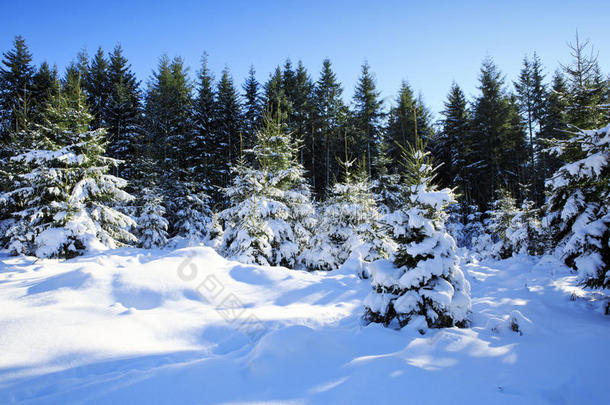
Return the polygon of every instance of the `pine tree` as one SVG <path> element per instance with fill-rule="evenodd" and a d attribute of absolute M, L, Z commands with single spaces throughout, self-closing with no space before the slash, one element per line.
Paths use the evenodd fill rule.
<path fill-rule="evenodd" d="M 311 237 L 313 210 L 310 198 L 309 188 L 305 181 L 303 168 L 296 159 L 296 147 L 280 123 L 272 119 L 268 113 L 265 118 L 265 128 L 258 132 L 256 145 L 251 151 L 256 167 L 249 166 L 243 157 L 233 169 L 234 175 L 232 184 L 224 190 L 230 206 L 218 215 L 224 223 L 224 233 L 221 249 L 226 255 L 245 263 L 255 263 L 265 265 L 281 265 L 293 267 L 297 264 L 297 258 Z"/>
<path fill-rule="evenodd" d="M 13 43 L 13 50 L 3 53 L 2 65 L 0 68 L 0 137 L 4 143 L 8 142 L 10 133 L 16 134 L 23 130 L 27 129 L 29 118 L 29 106 L 31 99 L 32 82 L 35 69 L 32 64 L 32 56 L 28 49 L 24 39 L 20 36 L 16 36 Z"/>
<path fill-rule="evenodd" d="M 112 89 L 108 80 L 108 63 L 101 47 L 99 47 L 90 64 L 86 77 L 83 77 L 87 94 L 87 102 L 94 119 L 91 126 L 95 129 L 106 126 L 106 111 L 109 94 Z"/>
<path fill-rule="evenodd" d="M 124 162 L 117 167 L 117 173 L 126 178 L 132 180 L 135 176 L 134 172 L 135 156 L 142 155 L 144 147 L 142 138 L 142 117 L 141 94 L 138 81 L 123 53 L 121 46 L 117 45 L 109 56 L 109 61 L 107 71 L 107 81 L 108 91 L 105 108 L 104 119 L 107 129 L 109 155 Z"/>
<path fill-rule="evenodd" d="M 454 201 L 452 193 L 449 189 L 438 190 L 432 183 L 435 171 L 429 160 L 429 153 L 425 151 L 423 142 L 417 138 L 415 145 L 404 153 L 405 178 L 406 182 L 402 191 L 402 207 L 392 215 L 393 235 L 399 245 L 393 261 L 376 261 L 370 267 L 373 290 L 365 300 L 365 320 L 402 327 L 411 322 L 423 333 L 427 327 L 466 327 L 471 306 L 470 295 L 470 286 L 458 265 L 459 260 L 455 251 L 455 240 L 446 232 L 444 223 L 446 219 L 445 207 Z"/>
<path fill-rule="evenodd" d="M 354 97 L 354 116 L 356 135 L 355 144 L 353 148 L 357 158 L 366 157 L 367 170 L 369 178 L 373 176 L 373 164 L 379 157 L 382 134 L 382 121 L 384 117 L 383 106 L 383 102 L 380 98 L 380 92 L 376 90 L 376 85 L 374 77 L 370 72 L 368 62 L 365 62 L 361 68 L 361 75 L 356 86 Z"/>
<path fill-rule="evenodd" d="M 363 261 L 369 262 L 383 258 L 388 258 L 393 251 L 395 246 L 386 228 L 380 221 L 381 217 L 371 189 L 371 184 L 363 164 L 354 171 L 350 169 L 355 161 L 343 162 L 345 173 L 343 181 L 334 184 L 321 210 L 316 231 L 308 247 L 300 257 L 306 268 L 314 270 L 330 270 L 338 268 L 354 253 L 358 254 Z"/>
<path fill-rule="evenodd" d="M 545 228 L 550 230 L 556 250 L 562 257 L 567 265 L 578 270 L 580 280 L 588 286 L 609 288 L 610 283 L 610 213 L 608 202 L 610 195 L 610 125 L 597 130 L 582 130 L 565 140 L 557 140 L 552 150 L 557 155 L 567 161 L 547 182 L 549 197 L 546 207 Z"/>
<path fill-rule="evenodd" d="M 92 118 L 87 109 L 84 94 L 79 92 L 78 82 L 71 89 L 72 93 L 54 95 L 44 114 L 44 123 L 31 132 L 32 147 L 22 148 L 21 152 L 11 160 L 21 167 L 13 189 L 3 194 L 1 199 L 19 201 L 20 210 L 11 213 L 16 223 L 7 231 L 8 249 L 13 254 L 31 254 L 41 257 L 73 257 L 87 250 L 118 246 L 122 244 L 135 242 L 135 238 L 129 231 L 136 224 L 130 217 L 117 210 L 115 206 L 129 201 L 133 198 L 121 189 L 126 185 L 125 180 L 107 174 L 114 160 L 103 156 L 105 134 L 103 129 L 89 131 L 88 127 Z"/>

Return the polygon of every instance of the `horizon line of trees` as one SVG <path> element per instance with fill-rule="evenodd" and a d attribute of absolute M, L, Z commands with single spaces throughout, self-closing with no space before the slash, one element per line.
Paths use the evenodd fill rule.
<path fill-rule="evenodd" d="M 16 36 L 12 50 L 4 53 L 0 73 L 0 130 L 4 147 L 10 144 L 12 138 L 41 122 L 43 108 L 53 95 L 63 91 L 69 98 L 78 86 L 93 117 L 89 129 L 107 128 L 107 155 L 122 162 L 114 172 L 134 184 L 144 177 L 154 176 L 171 199 L 177 188 L 199 188 L 211 197 L 212 206 L 224 207 L 221 190 L 230 184 L 230 169 L 253 144 L 265 110 L 280 118 L 299 145 L 299 161 L 304 167 L 315 197 L 323 200 L 334 182 L 341 180 L 340 161 L 346 158 L 365 162 L 367 174 L 372 180 L 399 173 L 401 149 L 414 142 L 418 136 L 424 139 L 440 167 L 438 180 L 442 186 L 454 187 L 463 201 L 484 211 L 490 208 L 499 189 L 507 189 L 518 200 L 529 199 L 540 207 L 544 202 L 544 182 L 561 162 L 544 152 L 549 139 L 569 137 L 573 130 L 598 128 L 608 121 L 609 79 L 603 75 L 591 44 L 578 38 L 569 46 L 572 62 L 556 71 L 548 83 L 540 57 L 535 54 L 524 58 L 523 67 L 512 89 L 492 59 L 485 58 L 479 72 L 479 96 L 468 101 L 458 84 L 451 85 L 440 121 L 433 122 L 430 111 L 408 83 L 403 81 L 393 105 L 386 108 L 376 87 L 375 78 L 367 62 L 363 63 L 351 107 L 342 98 L 343 89 L 332 69 L 331 60 L 325 59 L 318 79 L 314 81 L 300 61 L 295 68 L 289 59 L 271 73 L 264 84 L 259 83 L 252 66 L 240 92 L 226 67 L 217 81 L 209 68 L 205 52 L 195 81 L 191 79 L 182 59 L 162 56 L 155 71 L 145 87 L 135 76 L 119 44 L 107 55 L 100 47 L 91 58 L 82 49 L 62 75 L 46 62 L 35 68 L 24 38 Z M 142 158 L 155 163 L 142 166 Z"/>

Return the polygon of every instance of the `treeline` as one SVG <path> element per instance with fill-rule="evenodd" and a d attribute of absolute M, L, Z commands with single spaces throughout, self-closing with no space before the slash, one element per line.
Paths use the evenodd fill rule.
<path fill-rule="evenodd" d="M 245 150 L 252 147 L 265 110 L 281 117 L 292 137 L 300 143 L 299 157 L 316 196 L 322 200 L 341 172 L 339 162 L 347 158 L 365 162 L 367 173 L 373 179 L 400 172 L 400 152 L 418 136 L 424 139 L 440 166 L 439 180 L 442 185 L 456 187 L 463 201 L 484 211 L 489 208 L 498 190 L 507 188 L 518 200 L 531 199 L 539 206 L 544 202 L 544 182 L 560 163 L 544 152 L 547 139 L 564 138 L 575 128 L 588 129 L 600 127 L 608 120 L 609 86 L 588 43 L 577 40 L 570 47 L 573 62 L 557 70 L 548 81 L 542 63 L 536 54 L 524 59 L 521 73 L 511 87 L 491 58 L 484 59 L 479 76 L 479 96 L 469 101 L 456 83 L 451 86 L 440 121 L 433 123 L 431 111 L 404 81 L 392 106 L 384 106 L 368 63 L 363 64 L 351 105 L 344 103 L 343 89 L 332 69 L 330 60 L 325 60 L 318 78 L 314 80 L 300 61 L 295 68 L 289 60 L 275 69 L 264 84 L 258 83 L 253 66 L 240 90 L 226 67 L 217 81 L 208 67 L 205 54 L 195 80 L 191 79 L 182 59 L 162 56 L 154 73 L 145 87 L 136 77 L 119 45 L 108 55 L 100 48 L 91 58 L 82 50 L 62 74 L 45 62 L 36 68 L 23 38 L 16 36 L 13 49 L 4 53 L 0 75 L 0 114 L 3 144 L 10 144 L 10 138 L 41 122 L 41 111 L 51 95 L 61 91 L 70 96 L 80 85 L 93 118 L 89 129 L 107 128 L 107 155 L 122 161 L 116 173 L 134 184 L 142 177 L 157 177 L 171 200 L 178 184 L 194 192 L 199 188 L 212 197 L 212 206 L 225 207 L 220 191 L 230 183 L 230 171 Z M 155 164 L 142 165 L 142 158 L 151 159 Z"/>

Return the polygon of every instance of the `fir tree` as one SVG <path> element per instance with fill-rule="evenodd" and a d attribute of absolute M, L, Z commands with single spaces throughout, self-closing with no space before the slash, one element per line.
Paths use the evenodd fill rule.
<path fill-rule="evenodd" d="M 572 63 L 563 67 L 567 78 L 568 86 L 567 96 L 569 108 L 567 112 L 569 124 L 580 129 L 593 129 L 598 128 L 605 124 L 605 115 L 609 106 L 602 104 L 607 90 L 607 85 L 598 65 L 597 56 L 588 40 L 582 42 L 577 33 L 574 43 L 569 44 L 570 51 L 572 58 Z"/>
<path fill-rule="evenodd" d="M 90 64 L 86 77 L 83 77 L 87 94 L 87 101 L 94 119 L 91 126 L 95 129 L 106 126 L 106 115 L 107 103 L 111 87 L 108 82 L 108 63 L 101 47 L 99 47 Z"/>
<path fill-rule="evenodd" d="M 533 94 L 534 90 L 532 65 L 527 56 L 523 60 L 523 67 L 521 70 L 518 81 L 514 83 L 517 94 L 517 98 L 520 111 L 525 117 L 527 123 L 529 135 L 530 163 L 531 164 L 530 168 L 534 169 L 534 108 L 535 98 Z"/>
<path fill-rule="evenodd" d="M 541 123 L 541 130 L 538 139 L 538 154 L 536 177 L 534 186 L 537 199 L 536 201 L 539 206 L 544 203 L 544 195 L 545 182 L 561 165 L 561 161 L 555 156 L 548 152 L 547 148 L 550 146 L 553 139 L 565 139 L 570 136 L 568 128 L 567 105 L 566 97 L 567 91 L 566 83 L 560 71 L 556 71 L 553 77 L 551 87 L 546 98 Z"/>
<path fill-rule="evenodd" d="M 121 189 L 126 185 L 126 181 L 108 174 L 111 165 L 115 163 L 114 159 L 103 157 L 105 130 L 88 131 L 88 127 L 92 118 L 87 109 L 84 96 L 77 84 L 69 98 L 63 94 L 53 96 L 44 113 L 44 123 L 36 128 L 31 135 L 33 147 L 26 147 L 11 160 L 21 166 L 13 189 L 3 194 L 2 200 L 20 201 L 20 209 L 11 213 L 16 223 L 7 231 L 8 249 L 15 254 L 31 254 L 41 257 L 72 257 L 90 249 L 115 246 L 136 241 L 130 230 L 136 224 L 131 218 L 117 210 L 115 206 L 129 201 L 133 198 Z"/>
<path fill-rule="evenodd" d="M 253 66 L 251 66 L 246 81 L 242 87 L 244 91 L 243 120 L 243 148 L 247 149 L 252 147 L 254 144 L 256 133 L 259 130 L 262 123 L 263 107 L 260 92 L 260 86 L 255 76 L 256 72 Z"/>
<path fill-rule="evenodd" d="M 380 98 L 380 92 L 376 90 L 376 85 L 374 77 L 370 72 L 368 62 L 362 64 L 361 75 L 356 86 L 354 97 L 354 116 L 356 135 L 354 151 L 359 158 L 366 157 L 367 169 L 369 178 L 373 176 L 372 169 L 373 162 L 376 162 L 379 156 L 382 131 L 382 120 L 384 117 L 383 106 L 383 102 Z"/>
<path fill-rule="evenodd" d="M 343 181 L 335 183 L 329 192 L 328 197 L 321 210 L 315 234 L 310 242 L 310 246 L 301 254 L 301 259 L 306 267 L 313 270 L 329 270 L 336 269 L 346 261 L 352 254 L 357 253 L 362 261 L 369 262 L 383 258 L 388 258 L 395 248 L 394 243 L 388 234 L 388 230 L 380 221 L 381 217 L 371 189 L 371 185 L 364 164 L 355 170 L 349 171 L 354 162 L 343 162 L 345 173 Z"/>
<path fill-rule="evenodd" d="M 498 189 L 503 188 L 514 189 L 524 182 L 523 167 L 526 158 L 525 133 L 519 113 L 515 98 L 506 92 L 501 74 L 491 58 L 487 58 L 483 63 L 480 76 L 480 86 L 481 94 L 474 102 L 472 128 L 473 132 L 472 145 L 473 152 L 468 163 L 472 175 L 473 185 L 473 198 L 480 208 L 485 208 Z"/>
<path fill-rule="evenodd" d="M 314 86 L 302 62 L 299 61 L 296 69 L 294 89 L 291 95 L 292 113 L 290 119 L 293 124 L 293 138 L 303 143 L 300 152 L 300 163 L 304 165 L 310 177 L 313 170 L 311 163 L 314 148 L 313 148 L 311 136 L 311 124 L 313 113 L 313 90 Z"/>
<path fill-rule="evenodd" d="M 470 171 L 467 165 L 471 151 L 471 119 L 466 99 L 462 90 L 457 84 L 453 83 L 446 102 L 444 104 L 445 108 L 442 112 L 441 129 L 434 139 L 433 146 L 435 158 L 443 165 L 439 167 L 439 183 L 446 187 L 458 186 L 458 194 L 464 198 L 469 203 L 472 199 Z"/>
<path fill-rule="evenodd" d="M 582 130 L 569 139 L 556 141 L 552 151 L 567 161 L 547 182 L 549 196 L 546 208 L 545 227 L 549 229 L 557 251 L 568 265 L 577 270 L 581 281 L 591 287 L 610 287 L 610 213 L 608 202 L 610 195 L 610 126 L 596 130 Z"/>
<path fill-rule="evenodd" d="M 128 179 L 134 179 L 134 160 L 138 153 L 142 154 L 142 118 L 141 95 L 138 81 L 123 53 L 121 46 L 117 45 L 109 56 L 107 84 L 108 90 L 105 108 L 104 119 L 107 129 L 109 143 L 108 148 L 109 155 L 123 162 L 117 167 L 117 172 Z"/>
<path fill-rule="evenodd" d="M 315 158 L 316 164 L 312 165 L 315 189 L 318 195 L 322 195 L 331 185 L 331 175 L 339 172 L 338 161 L 345 155 L 343 138 L 344 134 L 344 127 L 347 120 L 347 109 L 341 97 L 343 91 L 332 69 L 330 60 L 325 58 L 321 73 L 314 90 L 314 124 L 312 142 L 316 145 Z"/>
<path fill-rule="evenodd" d="M 229 183 L 229 174 L 232 166 L 236 164 L 240 158 L 243 148 L 242 142 L 240 138 L 241 130 L 241 105 L 239 95 L 233 84 L 233 79 L 227 67 L 222 72 L 217 88 L 217 94 L 216 103 L 217 107 L 216 124 L 216 128 L 218 139 L 222 148 L 222 154 L 217 156 L 218 162 L 214 165 L 216 172 L 214 176 L 216 186 L 221 188 Z"/>
<path fill-rule="evenodd" d="M 282 121 L 287 121 L 288 117 L 288 113 L 291 109 L 290 103 L 284 87 L 284 79 L 282 70 L 278 65 L 272 74 L 271 74 L 264 86 L 265 100 L 265 109 L 273 119 L 279 119 Z M 279 118 L 277 114 L 281 114 Z"/>
<path fill-rule="evenodd" d="M 230 206 L 219 214 L 220 218 L 224 223 L 224 235 L 221 249 L 227 255 L 245 263 L 254 263 L 266 265 L 281 265 L 293 267 L 297 264 L 297 258 L 311 237 L 313 209 L 310 199 L 309 188 L 305 181 L 303 168 L 296 159 L 296 147 L 280 123 L 272 119 L 267 115 L 265 119 L 265 128 L 258 132 L 256 145 L 251 151 L 256 167 L 248 166 L 243 158 L 233 169 L 234 175 L 232 184 L 224 190 Z"/>
<path fill-rule="evenodd" d="M 154 188 L 146 188 L 142 190 L 141 205 L 138 215 L 138 245 L 143 248 L 148 249 L 156 247 L 162 247 L 166 245 L 168 241 L 168 222 L 165 216 L 165 209 L 162 203 L 163 200 L 159 189 Z"/>
<path fill-rule="evenodd" d="M 8 142 L 9 133 L 15 134 L 26 129 L 29 121 L 29 105 L 31 101 L 32 82 L 35 69 L 32 63 L 32 56 L 28 49 L 24 39 L 20 36 L 16 36 L 13 42 L 13 49 L 3 54 L 2 66 L 0 66 L 0 134 L 1 138 L 5 143 Z"/>
<path fill-rule="evenodd" d="M 32 119 L 33 123 L 42 123 L 42 115 L 52 95 L 56 95 L 59 91 L 59 81 L 56 67 L 51 68 L 47 62 L 43 62 L 33 76 L 32 91 L 32 105 L 31 109 Z"/>
<path fill-rule="evenodd" d="M 216 130 L 216 106 L 214 84 L 214 78 L 208 67 L 207 53 L 203 53 L 202 66 L 198 74 L 197 87 L 197 95 L 195 99 L 193 109 L 194 131 L 190 146 L 190 152 L 187 157 L 189 170 L 194 183 L 201 184 L 214 201 L 219 201 L 219 190 L 212 188 L 212 184 L 218 184 L 213 181 L 215 174 L 214 169 L 223 164 L 220 160 L 223 155 L 220 147 L 221 143 Z"/>
<path fill-rule="evenodd" d="M 392 173 L 397 173 L 401 171 L 400 162 L 402 158 L 402 150 L 410 144 L 414 143 L 416 138 L 430 139 L 433 133 L 430 122 L 430 113 L 420 100 L 415 98 L 412 90 L 408 84 L 403 81 L 396 100 L 396 105 L 391 108 L 389 113 L 385 138 L 386 148 L 385 152 L 390 159 L 390 166 L 389 171 Z"/>
<path fill-rule="evenodd" d="M 454 201 L 452 193 L 449 189 L 438 190 L 432 183 L 434 176 L 434 169 L 429 160 L 429 153 L 425 152 L 423 143 L 417 138 L 415 145 L 404 153 L 405 178 L 406 182 L 402 191 L 402 207 L 392 215 L 391 223 L 394 237 L 399 245 L 393 261 L 375 261 L 370 267 L 373 290 L 365 300 L 365 320 L 400 327 L 412 322 L 422 332 L 428 327 L 466 327 L 471 306 L 470 295 L 470 286 L 458 265 L 459 260 L 455 251 L 455 242 L 445 229 L 444 223 L 446 219 L 445 207 Z"/>

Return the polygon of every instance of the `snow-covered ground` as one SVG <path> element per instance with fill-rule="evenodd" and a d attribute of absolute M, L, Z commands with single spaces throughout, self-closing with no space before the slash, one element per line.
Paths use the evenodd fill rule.
<path fill-rule="evenodd" d="M 608 380 L 610 352 L 610 317 L 603 315 L 601 295 L 576 288 L 576 277 L 552 259 L 515 258 L 504 261 L 462 265 L 472 285 L 473 311 L 471 329 L 432 330 L 423 335 L 408 327 L 398 331 L 376 325 L 362 326 L 360 319 L 370 283 L 347 270 L 311 273 L 280 268 L 243 265 L 223 259 L 211 249 L 202 247 L 162 251 L 121 249 L 62 262 L 0 255 L 0 403 L 206 404 L 211 403 L 367 403 L 597 404 L 610 403 Z"/>

